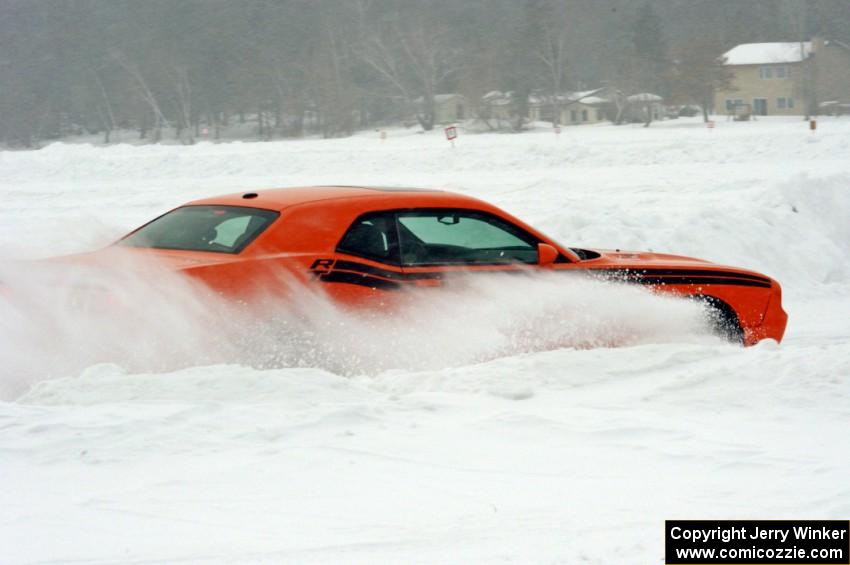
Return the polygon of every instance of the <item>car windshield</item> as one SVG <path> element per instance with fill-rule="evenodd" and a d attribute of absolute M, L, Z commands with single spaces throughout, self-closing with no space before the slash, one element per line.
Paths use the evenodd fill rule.
<path fill-rule="evenodd" d="M 143 226 L 120 241 L 118 245 L 137 247 L 175 250 L 204 251 L 236 254 L 243 250 L 279 216 L 278 212 L 254 208 L 233 206 L 214 206 L 204 205 L 180 207 L 162 216 Z"/>

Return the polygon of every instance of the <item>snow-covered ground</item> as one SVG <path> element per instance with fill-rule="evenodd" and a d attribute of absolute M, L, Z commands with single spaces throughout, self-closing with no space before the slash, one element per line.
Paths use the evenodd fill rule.
<path fill-rule="evenodd" d="M 202 350 L 207 336 L 194 308 L 159 303 L 141 329 L 115 319 L 107 329 L 70 318 L 46 334 L 0 307 L 0 563 L 662 563 L 664 518 L 848 518 L 850 502 L 850 119 L 821 120 L 815 135 L 799 120 L 767 119 L 754 123 L 720 122 L 713 132 L 691 119 L 631 127 L 595 126 L 513 135 L 462 135 L 453 150 L 441 135 L 391 131 L 383 143 L 374 132 L 347 139 L 135 147 L 55 144 L 36 152 L 0 152 L 0 270 L 13 279 L 33 267 L 10 262 L 102 246 L 144 220 L 192 198 L 247 189 L 322 183 L 436 186 L 484 197 L 572 245 L 674 252 L 755 269 L 779 279 L 790 319 L 785 341 L 745 349 L 718 343 L 693 330 L 693 312 L 680 303 L 624 289 L 560 285 L 544 280 L 485 285 L 471 297 L 446 297 L 401 326 L 329 328 L 321 355 L 262 364 L 224 347 L 211 365 L 179 355 L 170 368 L 157 365 L 176 341 Z M 556 347 L 624 328 L 637 337 L 619 349 Z M 112 361 L 82 368 L 98 330 L 102 339 L 123 344 Z"/>

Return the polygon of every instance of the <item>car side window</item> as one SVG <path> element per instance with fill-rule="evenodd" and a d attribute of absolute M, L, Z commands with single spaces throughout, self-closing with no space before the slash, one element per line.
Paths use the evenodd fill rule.
<path fill-rule="evenodd" d="M 279 217 L 279 212 L 270 210 L 236 206 L 189 205 L 171 211 L 150 222 L 124 238 L 118 244 L 123 246 L 192 251 L 202 251 L 237 254 L 243 250 Z"/>
<path fill-rule="evenodd" d="M 242 216 L 226 220 L 214 228 L 215 236 L 210 242 L 210 244 L 222 245 L 228 247 L 233 247 L 237 240 L 247 231 L 251 217 L 249 216 Z"/>
<path fill-rule="evenodd" d="M 336 251 L 342 253 L 363 257 L 376 261 L 395 265 L 399 265 L 399 248 L 394 213 L 390 212 L 379 212 L 367 214 L 358 218 L 349 228 L 338 245 Z"/>
<path fill-rule="evenodd" d="M 486 213 L 474 211 L 443 209 L 399 212 L 398 217 L 400 246 L 403 265 L 411 266 L 457 264 L 489 264 L 536 263 L 538 259 L 537 239 L 523 230 L 495 216 Z"/>

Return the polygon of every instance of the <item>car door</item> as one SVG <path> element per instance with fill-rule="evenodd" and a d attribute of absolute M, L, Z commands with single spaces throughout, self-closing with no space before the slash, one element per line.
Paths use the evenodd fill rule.
<path fill-rule="evenodd" d="M 396 216 L 401 267 L 406 277 L 421 286 L 438 285 L 458 274 L 480 272 L 518 272 L 538 262 L 538 238 L 501 218 L 489 213 L 477 210 L 437 208 L 398 211 Z"/>
<path fill-rule="evenodd" d="M 375 211 L 358 216 L 347 229 L 337 246 L 334 258 L 317 258 L 312 265 L 312 271 L 322 283 L 330 283 L 324 288 L 331 297 L 342 303 L 356 305 L 372 305 L 372 299 L 376 297 L 383 303 L 389 300 L 384 291 L 393 291 L 403 289 L 408 283 L 400 266 L 398 235 L 394 211 Z"/>

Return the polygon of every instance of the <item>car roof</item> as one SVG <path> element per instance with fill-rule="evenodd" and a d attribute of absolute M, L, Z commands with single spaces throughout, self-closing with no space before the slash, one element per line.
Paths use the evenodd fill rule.
<path fill-rule="evenodd" d="M 419 188 L 371 186 L 350 186 L 337 185 L 333 186 L 311 186 L 268 189 L 236 193 L 193 201 L 187 205 L 221 205 L 244 206 L 274 210 L 278 210 L 305 203 L 318 201 L 351 198 L 371 198 L 385 203 L 388 199 L 409 200 L 413 198 L 423 201 L 423 204 L 433 200 L 454 200 L 458 204 L 481 203 L 477 199 L 440 190 Z"/>

